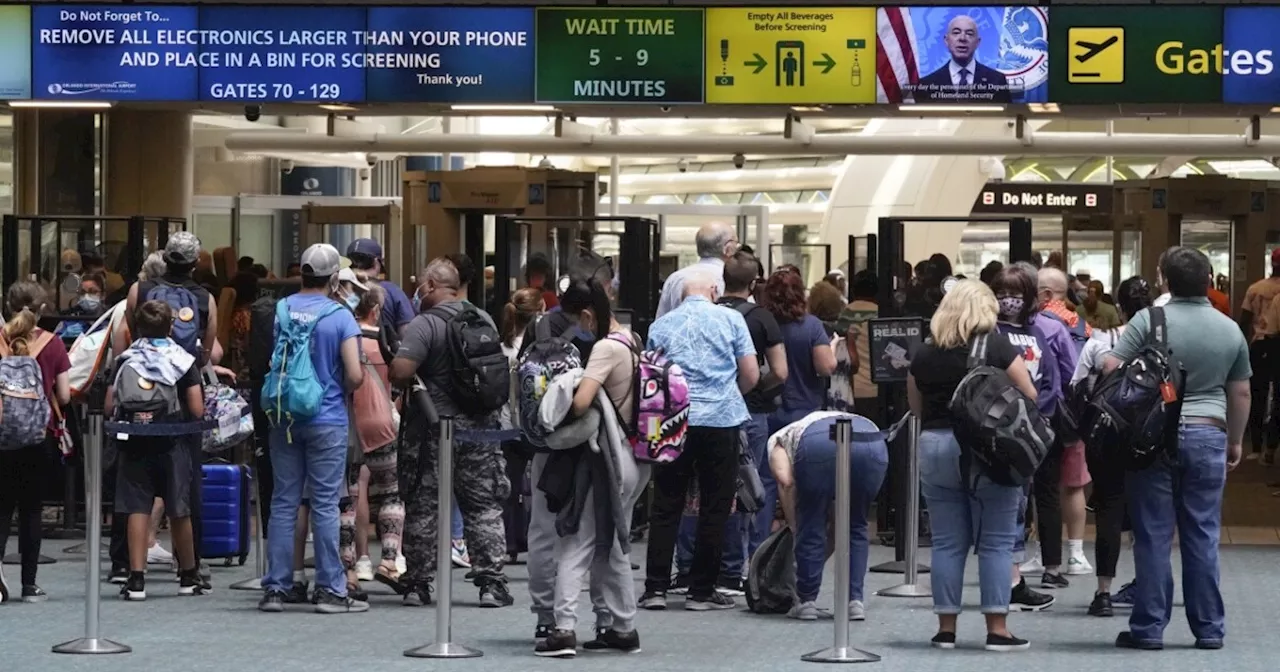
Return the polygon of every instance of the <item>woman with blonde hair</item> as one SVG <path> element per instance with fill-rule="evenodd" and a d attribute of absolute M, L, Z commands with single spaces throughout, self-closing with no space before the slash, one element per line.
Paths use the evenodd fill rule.
<path fill-rule="evenodd" d="M 36 327 L 38 316 L 46 307 L 47 293 L 38 283 L 23 280 L 8 288 L 5 304 L 8 320 L 0 331 L 0 357 L 33 358 L 40 371 L 43 393 L 51 407 L 44 440 L 32 445 L 0 445 L 0 555 L 4 554 L 11 519 L 16 507 L 18 514 L 19 546 L 21 561 L 21 601 L 31 603 L 47 600 L 47 594 L 35 583 L 41 544 L 41 488 L 45 481 L 50 455 L 58 453 L 52 431 L 61 415 L 60 407 L 70 402 L 69 359 L 64 343 L 52 333 Z M 13 598 L 0 570 L 0 604 Z"/>
<path fill-rule="evenodd" d="M 1021 535 L 1017 520 L 1022 488 L 996 484 L 984 475 L 975 476 L 962 466 L 963 448 L 952 431 L 956 421 L 950 409 L 950 399 L 969 369 L 968 360 L 975 337 L 986 335 L 985 364 L 1006 370 L 1015 387 L 1033 400 L 1037 393 L 1018 349 L 996 331 L 998 305 L 992 290 L 978 281 L 966 280 L 958 282 L 943 298 L 930 322 L 931 337 L 912 357 L 908 386 L 909 407 L 921 421 L 923 430 L 918 443 L 922 488 L 933 526 L 932 594 L 940 628 L 931 643 L 935 648 L 955 648 L 957 619 L 961 610 L 965 563 L 970 550 L 977 546 L 981 603 L 988 631 L 985 648 L 994 652 L 1028 649 L 1029 643 L 1010 634 L 1005 619 L 1010 605 L 1014 542 Z"/>

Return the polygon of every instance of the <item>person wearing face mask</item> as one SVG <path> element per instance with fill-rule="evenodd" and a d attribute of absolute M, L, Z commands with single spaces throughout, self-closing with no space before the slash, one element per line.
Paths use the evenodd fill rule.
<path fill-rule="evenodd" d="M 1022 354 L 1025 365 L 1037 390 L 1037 406 L 1045 418 L 1052 418 L 1064 394 L 1065 387 L 1074 372 L 1074 348 L 1065 327 L 1060 321 L 1040 315 L 1037 298 L 1038 272 L 1030 265 L 1022 262 L 1004 267 L 994 278 L 992 286 L 998 301 L 999 319 L 997 327 Z M 1060 446 L 1045 458 L 1035 478 L 1036 511 L 1043 556 L 1043 573 L 1040 584 L 1044 588 L 1063 588 L 1067 582 L 1058 570 L 1061 563 L 1061 532 L 1062 522 L 1058 495 L 1062 454 Z M 1033 591 L 1021 575 L 1022 568 L 1015 566 L 1010 608 L 1023 611 L 1038 611 L 1051 607 L 1055 600 L 1053 596 Z M 1020 562 L 1026 551 L 1024 543 L 1021 539 L 1015 547 L 1015 563 Z M 1040 563 L 1033 560 L 1025 566 L 1026 571 L 1038 571 Z"/>

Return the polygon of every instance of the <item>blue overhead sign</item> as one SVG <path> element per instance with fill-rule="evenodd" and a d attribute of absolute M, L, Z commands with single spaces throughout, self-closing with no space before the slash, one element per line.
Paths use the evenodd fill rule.
<path fill-rule="evenodd" d="M 1229 104 L 1280 104 L 1280 70 L 1276 69 L 1277 57 L 1275 50 L 1280 43 L 1275 34 L 1280 25 L 1280 7 L 1225 7 L 1223 20 L 1223 40 L 1212 66 L 1222 73 L 1223 102 Z"/>
<path fill-rule="evenodd" d="M 367 100 L 379 102 L 494 103 L 532 101 L 534 96 L 534 10 L 530 8 L 407 7 L 375 7 L 368 10 L 367 33 Z"/>
<path fill-rule="evenodd" d="M 355 7 L 301 7 L 203 6 L 199 12 L 201 66 L 199 70 L 199 101 L 306 102 L 363 101 L 365 92 L 365 27 L 366 9 Z"/>
<path fill-rule="evenodd" d="M 196 7 L 181 7 L 117 5 L 36 5 L 32 9 L 32 95 L 39 99 L 94 100 L 195 101 L 201 56 L 199 48 L 198 11 Z"/>

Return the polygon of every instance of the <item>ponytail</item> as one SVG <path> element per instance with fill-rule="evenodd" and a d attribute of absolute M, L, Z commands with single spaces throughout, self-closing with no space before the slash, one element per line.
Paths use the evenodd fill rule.
<path fill-rule="evenodd" d="M 502 320 L 502 329 L 501 338 L 504 345 L 511 347 L 517 332 L 516 318 L 517 312 L 516 307 L 513 302 L 509 302 L 504 305 Z"/>
<path fill-rule="evenodd" d="M 593 313 L 596 321 L 595 339 L 600 340 L 607 338 L 612 321 L 612 309 L 608 290 L 597 278 L 572 278 L 560 301 L 561 309 L 573 315 L 589 308 Z"/>
<path fill-rule="evenodd" d="M 37 323 L 37 317 L 34 311 L 42 307 L 45 300 L 45 292 L 38 284 L 28 281 L 15 283 L 10 289 L 6 298 L 6 304 L 11 317 L 2 329 L 3 337 L 13 355 L 24 356 L 29 354 L 29 339 Z"/>

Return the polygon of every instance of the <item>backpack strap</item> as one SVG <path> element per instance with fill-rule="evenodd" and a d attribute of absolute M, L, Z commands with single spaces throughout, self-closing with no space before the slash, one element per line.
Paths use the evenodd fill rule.
<path fill-rule="evenodd" d="M 1149 310 L 1149 328 L 1147 336 L 1148 343 L 1160 348 L 1167 348 L 1168 344 L 1166 331 L 1167 326 L 1163 307 L 1151 307 Z"/>
<path fill-rule="evenodd" d="M 41 330 L 42 334 L 33 342 L 29 346 L 29 355 L 34 360 L 44 348 L 55 337 L 54 333 Z M 0 331 L 0 358 L 12 356 L 12 351 L 6 337 Z"/>
<path fill-rule="evenodd" d="M 551 337 L 551 325 L 545 313 L 537 317 L 534 327 L 534 341 L 539 342 L 543 341 Z"/>

